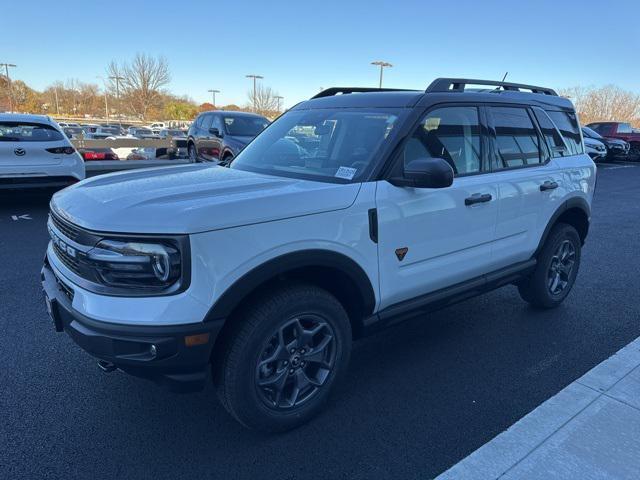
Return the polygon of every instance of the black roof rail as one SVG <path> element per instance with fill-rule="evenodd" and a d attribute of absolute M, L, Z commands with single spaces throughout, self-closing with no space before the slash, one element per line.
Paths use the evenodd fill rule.
<path fill-rule="evenodd" d="M 501 87 L 505 90 L 513 91 L 530 90 L 532 93 L 559 96 L 554 89 L 530 85 L 499 81 L 495 81 L 475 79 L 453 78 L 437 78 L 426 89 L 425 93 L 442 92 L 463 92 L 466 85 L 484 85 L 488 86 Z"/>
<path fill-rule="evenodd" d="M 320 92 L 312 97 L 312 99 L 334 96 L 340 94 L 360 93 L 365 92 L 379 92 L 402 91 L 414 91 L 416 90 L 404 89 L 382 88 L 356 87 L 331 87 Z"/>

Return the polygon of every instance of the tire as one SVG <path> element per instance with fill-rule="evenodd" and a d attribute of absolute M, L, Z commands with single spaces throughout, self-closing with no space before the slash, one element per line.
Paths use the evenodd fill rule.
<path fill-rule="evenodd" d="M 539 255 L 535 271 L 529 278 L 518 286 L 519 292 L 522 298 L 536 308 L 554 308 L 561 304 L 571 291 L 578 273 L 580 263 L 582 242 L 576 229 L 571 225 L 560 223 L 553 227 Z"/>
<path fill-rule="evenodd" d="M 190 143 L 188 146 L 188 157 L 190 162 L 192 163 L 196 163 L 200 160 L 198 160 L 197 151 L 194 144 Z"/>
<path fill-rule="evenodd" d="M 268 432 L 286 431 L 302 425 L 319 413 L 328 398 L 330 391 L 343 377 L 349 361 L 352 337 L 349 319 L 342 305 L 328 292 L 315 286 L 303 284 L 291 284 L 268 292 L 253 300 L 236 321 L 213 365 L 213 378 L 222 404 L 235 419 L 248 428 Z"/>

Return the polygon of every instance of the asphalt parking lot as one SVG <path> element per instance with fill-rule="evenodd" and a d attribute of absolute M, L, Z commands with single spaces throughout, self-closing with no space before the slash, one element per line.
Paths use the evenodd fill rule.
<path fill-rule="evenodd" d="M 64 334 L 55 333 L 46 313 L 39 282 L 40 266 L 47 242 L 46 225 L 48 194 L 8 194 L 0 198 L 0 478 L 254 478 L 431 478 L 469 454 L 604 359 L 640 335 L 640 304 L 638 284 L 640 279 L 640 165 L 619 164 L 600 167 L 591 231 L 583 253 L 581 270 L 574 291 L 558 310 L 541 312 L 533 310 L 520 300 L 515 287 L 506 287 L 492 293 L 394 327 L 355 344 L 348 379 L 321 416 L 308 425 L 287 434 L 270 436 L 244 430 L 223 411 L 211 387 L 201 393 L 185 395 L 169 393 L 151 383 L 118 373 L 106 374 Z"/>

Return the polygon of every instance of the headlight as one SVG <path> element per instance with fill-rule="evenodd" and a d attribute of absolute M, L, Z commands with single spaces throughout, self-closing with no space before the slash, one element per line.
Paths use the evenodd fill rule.
<path fill-rule="evenodd" d="M 167 289 L 177 282 L 181 276 L 182 269 L 180 252 L 176 245 L 161 243 L 146 243 L 135 241 L 123 241 L 103 239 L 94 248 L 87 252 L 87 261 L 95 270 L 97 278 L 102 284 L 112 287 L 127 288 L 134 288 L 144 290 L 150 290 Z"/>

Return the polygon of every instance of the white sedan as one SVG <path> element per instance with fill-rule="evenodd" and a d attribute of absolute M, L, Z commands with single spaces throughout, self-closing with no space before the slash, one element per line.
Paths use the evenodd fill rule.
<path fill-rule="evenodd" d="M 47 116 L 20 114 L 0 114 L 0 188 L 61 187 L 67 186 L 85 178 L 85 170 L 84 161 L 57 124 Z"/>

